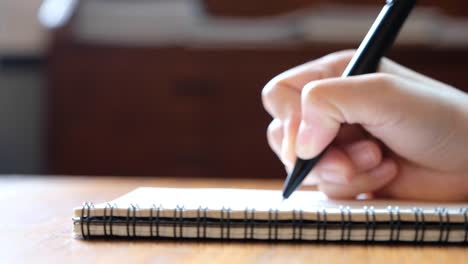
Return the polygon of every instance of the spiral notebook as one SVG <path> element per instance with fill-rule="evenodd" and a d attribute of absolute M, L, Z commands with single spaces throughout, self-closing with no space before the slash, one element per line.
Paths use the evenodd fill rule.
<path fill-rule="evenodd" d="M 73 229 L 77 236 L 87 239 L 103 237 L 132 238 L 194 239 L 201 240 L 209 239 L 232 240 L 272 240 L 277 241 L 296 240 L 317 241 L 410 242 L 467 243 L 468 235 L 468 203 L 433 203 L 375 200 L 337 201 L 328 200 L 322 193 L 313 191 L 297 191 L 288 200 L 282 201 L 281 191 L 269 190 L 235 189 L 217 189 L 139 188 L 115 200 L 99 204 L 86 203 L 81 207 L 74 208 Z"/>

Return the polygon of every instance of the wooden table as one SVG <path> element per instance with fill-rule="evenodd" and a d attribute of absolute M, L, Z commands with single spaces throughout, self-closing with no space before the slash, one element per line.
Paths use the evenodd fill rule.
<path fill-rule="evenodd" d="M 281 182 L 277 180 L 228 180 L 173 178 L 102 177 L 16 176 L 0 176 L 0 263 L 110 263 L 160 262 L 165 263 L 204 263 L 208 262 L 225 263 L 249 263 L 253 262 L 274 263 L 324 262 L 329 263 L 416 263 L 420 262 L 451 263 L 468 263 L 468 251 L 466 247 L 458 246 L 436 246 L 386 245 L 299 243 L 270 243 L 266 242 L 250 243 L 239 242 L 121 241 L 88 241 L 72 238 L 72 207 L 81 205 L 84 200 L 100 202 L 115 198 L 139 186 L 192 187 L 201 187 L 280 188 Z"/>

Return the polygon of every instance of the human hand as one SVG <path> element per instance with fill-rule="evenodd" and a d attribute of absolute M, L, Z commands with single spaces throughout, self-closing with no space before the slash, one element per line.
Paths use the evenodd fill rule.
<path fill-rule="evenodd" d="M 468 95 L 446 84 L 431 79 L 384 58 L 381 62 L 377 73 L 339 78 L 353 55 L 353 50 L 334 53 L 284 72 L 270 81 L 261 92 L 265 108 L 274 118 L 267 131 L 268 143 L 288 169 L 291 170 L 297 156 L 303 159 L 309 159 L 315 156 L 331 143 L 330 147 L 304 183 L 315 184 L 331 198 L 354 198 L 361 193 L 372 194 L 378 197 L 430 200 L 468 200 Z"/>

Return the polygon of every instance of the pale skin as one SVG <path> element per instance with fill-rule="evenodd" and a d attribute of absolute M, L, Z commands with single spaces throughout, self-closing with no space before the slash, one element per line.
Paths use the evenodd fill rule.
<path fill-rule="evenodd" d="M 310 159 L 332 144 L 323 157 L 306 179 L 305 184 L 314 184 L 331 198 L 342 199 L 352 199 L 362 194 L 385 198 L 442 201 L 468 201 L 468 94 L 402 66 L 385 58 L 380 63 L 377 73 L 339 78 L 355 51 L 342 51 L 334 53 L 284 72 L 270 81 L 262 91 L 263 104 L 273 119 L 267 131 L 267 139 L 272 149 L 284 164 L 288 171 L 293 168 L 296 157 Z"/>

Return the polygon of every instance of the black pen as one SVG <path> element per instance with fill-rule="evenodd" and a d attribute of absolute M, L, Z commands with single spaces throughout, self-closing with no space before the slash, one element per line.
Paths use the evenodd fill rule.
<path fill-rule="evenodd" d="M 392 45 L 396 38 L 401 27 L 416 3 L 416 0 L 387 0 L 385 5 L 379 14 L 354 55 L 341 76 L 344 77 L 362 74 L 371 73 L 376 71 L 380 60 Z M 309 160 L 297 159 L 293 171 L 287 176 L 283 190 L 283 198 L 287 199 L 300 184 L 318 162 L 329 147 L 327 147 L 317 156 Z"/>

